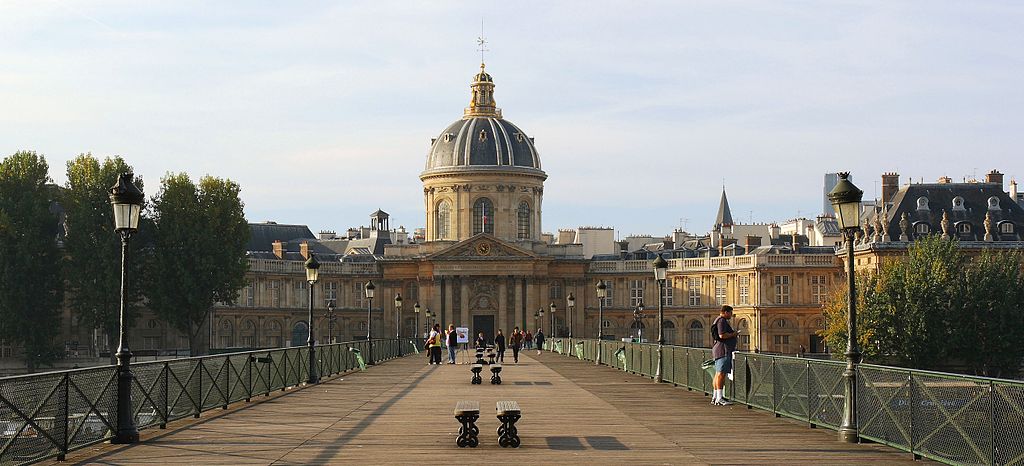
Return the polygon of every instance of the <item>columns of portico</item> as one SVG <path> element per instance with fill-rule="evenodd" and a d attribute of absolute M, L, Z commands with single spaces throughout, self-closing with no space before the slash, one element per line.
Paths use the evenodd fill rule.
<path fill-rule="evenodd" d="M 498 294 L 499 292 L 498 301 L 498 313 L 496 321 L 496 328 L 506 328 L 505 325 L 508 322 L 507 317 L 509 306 L 507 298 L 507 291 L 508 277 L 501 277 L 499 280 Z"/>
<path fill-rule="evenodd" d="M 523 278 L 519 277 L 512 277 L 512 281 L 514 288 L 514 302 L 511 308 L 513 313 L 512 318 L 512 322 L 521 322 L 523 314 Z M 525 324 L 520 323 L 521 328 L 525 328 Z"/>
<path fill-rule="evenodd" d="M 453 314 L 453 322 L 458 326 L 469 327 L 469 310 L 470 306 L 469 299 L 469 284 L 465 277 L 460 280 L 461 284 L 460 289 L 461 321 L 457 322 L 454 322 L 454 311 Z"/>

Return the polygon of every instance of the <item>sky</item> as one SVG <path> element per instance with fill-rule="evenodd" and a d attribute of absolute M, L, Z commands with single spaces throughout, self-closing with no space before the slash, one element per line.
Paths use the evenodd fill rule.
<path fill-rule="evenodd" d="M 488 42 L 485 58 L 504 117 L 534 137 L 546 173 L 543 230 L 605 225 L 620 234 L 667 234 L 677 228 L 706 233 L 714 220 L 724 184 L 736 222 L 772 222 L 821 213 L 823 173 L 848 170 L 869 199 L 877 196 L 882 172 L 897 171 L 904 181 L 980 177 L 993 168 L 1024 182 L 1024 27 L 1024 3 L 945 1 L 474 1 L 276 1 L 0 0 L 0 157 L 25 149 L 46 155 L 54 182 L 65 183 L 65 163 L 80 153 L 124 157 L 145 180 L 147 195 L 155 195 L 166 173 L 228 178 L 240 184 L 248 220 L 309 225 L 314 232 L 368 224 L 369 214 L 380 207 L 409 230 L 425 225 L 420 173 L 433 137 L 462 115 L 480 59 L 476 39 L 483 33 Z"/>

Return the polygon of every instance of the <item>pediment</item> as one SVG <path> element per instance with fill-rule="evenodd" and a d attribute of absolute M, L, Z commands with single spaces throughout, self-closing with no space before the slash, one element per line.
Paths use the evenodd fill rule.
<path fill-rule="evenodd" d="M 485 233 L 480 233 L 427 257 L 432 260 L 511 260 L 534 259 L 539 258 L 536 254 L 518 247 Z"/>

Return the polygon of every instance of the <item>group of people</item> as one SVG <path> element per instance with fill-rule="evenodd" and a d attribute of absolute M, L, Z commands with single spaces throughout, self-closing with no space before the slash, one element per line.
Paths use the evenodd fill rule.
<path fill-rule="evenodd" d="M 542 329 L 538 329 L 536 333 L 532 334 L 528 331 L 522 331 L 516 326 L 506 340 L 502 330 L 498 329 L 493 341 L 496 351 L 498 362 L 504 362 L 504 354 L 507 349 L 511 349 L 513 354 L 513 362 L 517 364 L 519 359 L 519 354 L 522 349 L 533 349 L 535 343 L 539 355 L 543 346 L 544 336 Z M 441 346 L 448 346 L 448 364 L 456 364 L 456 353 L 458 345 L 458 335 L 454 324 L 449 325 L 448 330 L 443 333 L 440 324 L 435 324 L 428 335 L 425 344 L 429 358 L 429 364 L 441 365 Z M 488 343 L 483 332 L 480 332 L 474 342 L 475 347 L 481 348 L 486 347 Z"/>

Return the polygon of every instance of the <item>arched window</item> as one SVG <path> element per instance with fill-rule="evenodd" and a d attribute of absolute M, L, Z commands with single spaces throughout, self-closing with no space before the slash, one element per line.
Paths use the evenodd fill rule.
<path fill-rule="evenodd" d="M 963 234 L 967 234 L 971 233 L 971 224 L 968 222 L 961 222 L 957 224 L 956 225 L 956 231 L 959 233 Z"/>
<path fill-rule="evenodd" d="M 676 330 L 674 322 L 668 320 L 664 320 L 662 324 L 665 339 L 665 343 L 672 345 L 672 344 L 676 344 Z"/>
<path fill-rule="evenodd" d="M 698 320 L 694 320 L 689 324 L 687 338 L 687 346 L 694 347 L 704 347 L 704 328 L 702 323 Z"/>
<path fill-rule="evenodd" d="M 493 205 L 489 198 L 480 198 L 474 203 L 473 212 L 473 234 L 484 233 L 493 234 L 494 216 Z"/>
<path fill-rule="evenodd" d="M 531 236 L 530 229 L 531 231 L 531 224 L 530 220 L 531 210 L 529 204 L 524 201 L 519 204 L 517 212 L 517 239 L 529 239 Z"/>
<path fill-rule="evenodd" d="M 915 227 L 915 233 L 919 235 L 926 235 L 930 233 L 930 228 L 928 224 L 923 222 L 915 224 L 914 229 Z"/>
<path fill-rule="evenodd" d="M 953 198 L 952 205 L 953 210 L 957 211 L 961 211 L 965 210 L 964 201 L 964 200 L 961 196 L 957 196 Z"/>
<path fill-rule="evenodd" d="M 307 323 L 303 321 L 300 321 L 295 323 L 292 329 L 291 344 L 292 347 L 299 347 L 307 344 L 309 333 L 309 327 Z"/>
<path fill-rule="evenodd" d="M 234 327 L 231 321 L 227 319 L 223 319 L 220 325 L 220 329 L 218 333 L 220 338 L 220 348 L 229 348 L 234 346 Z"/>
<path fill-rule="evenodd" d="M 449 239 L 451 236 L 451 203 L 447 200 L 443 200 L 438 204 L 435 216 L 435 239 Z"/>
<path fill-rule="evenodd" d="M 988 209 L 991 210 L 996 210 L 996 211 L 1000 210 L 1000 205 L 999 198 L 995 196 L 993 196 L 988 199 Z"/>
<path fill-rule="evenodd" d="M 242 325 L 240 346 L 251 349 L 255 349 L 257 347 L 256 342 L 256 328 L 254 322 L 250 320 L 245 320 Z"/>
<path fill-rule="evenodd" d="M 919 197 L 916 201 L 917 206 L 917 210 L 922 210 L 926 211 L 929 210 L 928 200 L 927 197 Z"/>
<path fill-rule="evenodd" d="M 1008 221 L 1004 221 L 999 223 L 999 232 L 1002 234 L 1014 234 L 1014 224 Z"/>

